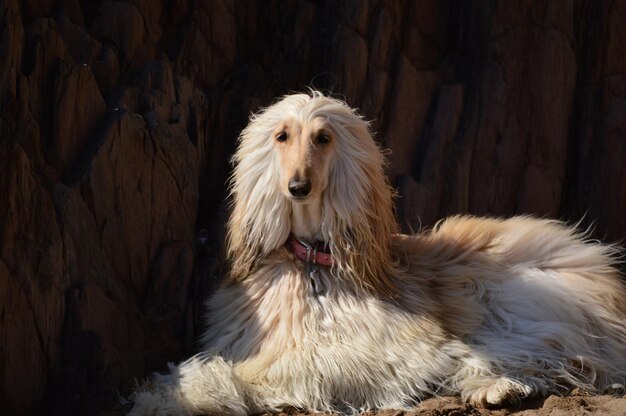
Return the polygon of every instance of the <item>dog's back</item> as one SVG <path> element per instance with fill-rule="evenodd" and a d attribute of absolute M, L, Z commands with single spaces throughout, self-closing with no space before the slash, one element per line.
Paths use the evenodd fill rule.
<path fill-rule="evenodd" d="M 454 377 L 461 383 L 472 378 L 472 373 L 514 374 L 520 383 L 525 378 L 538 393 L 575 386 L 600 392 L 616 383 L 624 383 L 626 376 L 626 291 L 614 266 L 617 252 L 614 247 L 589 240 L 575 230 L 556 221 L 519 217 L 504 220 L 458 216 L 440 223 L 430 232 L 409 237 L 397 237 L 396 243 L 401 259 L 409 270 L 408 275 L 429 282 L 432 293 L 441 306 L 441 320 L 446 330 L 462 340 L 484 360 L 477 360 Z M 470 399 L 485 402 L 485 395 L 465 393 Z"/>

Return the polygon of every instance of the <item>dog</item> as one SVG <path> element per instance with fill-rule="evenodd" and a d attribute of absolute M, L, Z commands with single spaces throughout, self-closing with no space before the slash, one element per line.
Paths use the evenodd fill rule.
<path fill-rule="evenodd" d="M 503 219 L 456 216 L 439 222 L 432 230 L 412 235 L 400 235 L 393 209 L 393 191 L 384 175 L 385 156 L 370 134 L 368 122 L 343 102 L 315 92 L 288 95 L 253 116 L 240 136 L 230 187 L 232 207 L 226 238 L 231 269 L 223 284 L 207 302 L 206 330 L 200 341 L 202 352 L 176 366 L 170 365 L 170 374 L 157 375 L 131 396 L 135 404 L 129 415 L 245 415 L 293 407 L 303 410 L 352 413 L 374 409 L 406 409 L 433 395 L 458 395 L 475 406 L 499 406 L 550 393 L 563 394 L 576 387 L 596 394 L 623 387 L 626 377 L 626 291 L 615 268 L 620 251 L 614 246 L 602 244 L 558 221 L 524 216 Z"/>

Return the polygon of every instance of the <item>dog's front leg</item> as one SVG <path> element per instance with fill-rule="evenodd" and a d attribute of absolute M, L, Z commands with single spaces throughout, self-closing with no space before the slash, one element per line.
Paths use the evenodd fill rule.
<path fill-rule="evenodd" d="M 232 366 L 219 357 L 203 357 L 195 356 L 177 366 L 170 365 L 170 374 L 164 375 L 157 375 L 131 396 L 134 406 L 128 416 L 230 415 L 235 416 L 242 416 L 248 414 L 243 384 L 234 372 Z"/>

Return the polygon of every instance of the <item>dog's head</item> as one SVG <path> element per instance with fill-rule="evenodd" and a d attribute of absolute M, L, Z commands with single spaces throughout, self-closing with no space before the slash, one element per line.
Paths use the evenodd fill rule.
<path fill-rule="evenodd" d="M 238 149 L 233 159 L 235 167 L 231 181 L 231 194 L 234 205 L 229 225 L 229 250 L 234 264 L 233 275 L 243 279 L 254 267 L 256 259 L 284 245 L 292 229 L 291 214 L 294 204 L 319 204 L 322 215 L 319 232 L 330 246 L 339 268 L 363 275 L 368 286 L 367 276 L 386 272 L 377 267 L 378 263 L 390 263 L 388 250 L 391 233 L 397 230 L 392 208 L 392 192 L 383 173 L 384 157 L 369 131 L 369 124 L 344 102 L 318 93 L 287 95 L 271 106 L 252 116 L 249 124 L 241 134 Z"/>
<path fill-rule="evenodd" d="M 284 196 L 297 204 L 319 199 L 327 187 L 331 165 L 335 163 L 336 149 L 336 135 L 327 117 L 318 115 L 307 119 L 288 118 L 278 125 L 272 134 L 279 167 L 280 179 L 280 189 Z"/>
<path fill-rule="evenodd" d="M 285 96 L 273 105 L 252 116 L 250 123 L 241 134 L 239 149 L 234 158 L 235 165 L 234 186 L 244 180 L 244 175 L 251 175 L 250 164 L 263 165 L 267 168 L 262 183 L 272 187 L 266 191 L 280 191 L 286 200 L 295 203 L 311 203 L 334 191 L 335 185 L 350 184 L 340 177 L 343 165 L 354 165 L 345 169 L 354 169 L 346 174 L 357 175 L 361 169 L 353 163 L 361 156 L 367 154 L 367 162 L 376 167 L 382 166 L 383 160 L 379 150 L 369 134 L 368 123 L 343 102 L 313 91 L 311 95 L 299 94 Z"/>

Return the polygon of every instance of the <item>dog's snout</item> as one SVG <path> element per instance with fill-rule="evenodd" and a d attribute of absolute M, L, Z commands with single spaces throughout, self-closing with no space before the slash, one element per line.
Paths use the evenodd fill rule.
<path fill-rule="evenodd" d="M 291 180 L 288 186 L 290 194 L 295 197 L 302 198 L 308 196 L 311 191 L 312 185 L 310 180 L 301 181 Z"/>

